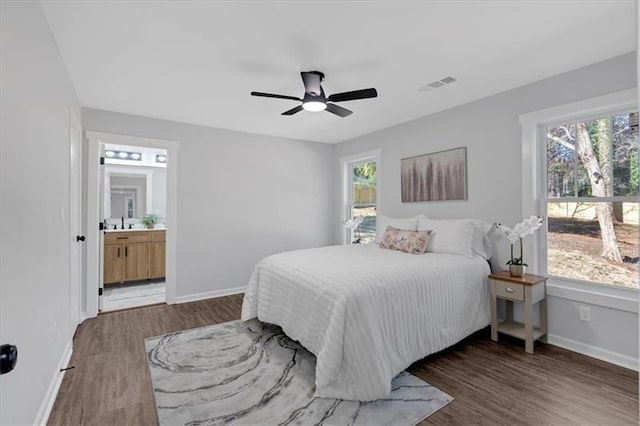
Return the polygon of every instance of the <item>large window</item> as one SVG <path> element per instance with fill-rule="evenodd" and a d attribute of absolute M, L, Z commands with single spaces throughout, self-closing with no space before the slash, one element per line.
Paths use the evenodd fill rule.
<path fill-rule="evenodd" d="M 639 166 L 637 113 L 626 111 L 558 123 L 544 127 L 546 167 L 544 178 L 542 200 L 547 219 L 546 262 L 548 274 L 552 276 L 632 288 L 638 288 L 639 232 L 639 205 L 638 200 L 640 180 Z"/>

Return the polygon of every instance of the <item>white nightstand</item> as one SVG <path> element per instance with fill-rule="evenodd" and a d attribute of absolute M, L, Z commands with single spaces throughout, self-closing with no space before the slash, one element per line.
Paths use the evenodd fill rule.
<path fill-rule="evenodd" d="M 498 341 L 498 332 L 525 340 L 525 349 L 527 353 L 534 354 L 534 341 L 547 334 L 546 277 L 528 274 L 523 277 L 512 277 L 508 271 L 489 274 L 491 293 L 491 337 L 493 341 Z M 522 302 L 524 307 L 523 312 L 524 324 L 513 322 L 513 302 Z M 498 323 L 497 310 L 497 299 L 505 299 L 507 304 L 506 320 Z M 540 327 L 533 327 L 533 307 L 536 303 L 540 303 Z"/>

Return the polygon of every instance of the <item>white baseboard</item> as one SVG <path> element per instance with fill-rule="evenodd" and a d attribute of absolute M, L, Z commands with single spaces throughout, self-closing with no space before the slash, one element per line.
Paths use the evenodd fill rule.
<path fill-rule="evenodd" d="M 610 351 L 570 339 L 556 335 L 550 334 L 547 337 L 547 343 L 585 355 L 611 363 L 620 366 L 637 371 L 639 370 L 639 360 L 631 357 Z"/>
<path fill-rule="evenodd" d="M 35 425 L 46 425 L 63 379 L 65 372 L 60 372 L 60 370 L 67 367 L 70 361 L 73 350 L 71 341 L 68 343 L 55 371 L 44 398 L 39 409 L 36 417 L 33 423 Z"/>
<path fill-rule="evenodd" d="M 246 286 L 241 286 L 243 287 L 238 287 L 219 290 L 182 296 L 176 296 L 173 303 L 184 303 L 202 300 L 220 297 L 232 295 L 242 293 L 246 291 Z"/>

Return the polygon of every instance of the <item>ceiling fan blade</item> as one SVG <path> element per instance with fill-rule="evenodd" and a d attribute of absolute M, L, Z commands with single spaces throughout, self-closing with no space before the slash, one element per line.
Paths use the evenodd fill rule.
<path fill-rule="evenodd" d="M 326 105 L 326 111 L 330 112 L 343 118 L 348 116 L 353 113 L 353 112 L 347 109 L 334 104 L 328 103 Z"/>
<path fill-rule="evenodd" d="M 302 105 L 299 105 L 295 107 L 282 113 L 281 115 L 292 115 L 297 113 L 303 110 L 303 109 Z"/>
<path fill-rule="evenodd" d="M 251 94 L 252 96 L 265 97 L 272 98 L 285 99 L 298 101 L 302 101 L 302 99 L 292 96 L 283 95 L 258 92 L 252 91 Z"/>
<path fill-rule="evenodd" d="M 310 95 L 317 96 L 321 94 L 321 77 L 318 73 L 314 72 L 301 72 L 301 76 L 303 80 L 303 85 L 304 83 L 306 93 Z"/>
<path fill-rule="evenodd" d="M 365 89 L 353 91 L 339 93 L 330 95 L 327 100 L 333 102 L 338 102 L 354 100 L 370 98 L 374 98 L 377 97 L 377 92 L 375 88 L 368 88 L 370 89 Z"/>

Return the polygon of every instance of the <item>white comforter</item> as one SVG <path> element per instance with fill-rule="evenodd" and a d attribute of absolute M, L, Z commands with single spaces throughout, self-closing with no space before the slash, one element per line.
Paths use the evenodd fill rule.
<path fill-rule="evenodd" d="M 279 325 L 289 337 L 299 342 L 317 356 L 316 373 L 316 396 L 366 401 L 387 397 L 390 393 L 390 380 L 413 362 L 447 347 L 489 324 L 488 263 L 481 258 L 468 259 L 462 256 L 433 253 L 414 255 L 379 248 L 372 245 L 347 245 L 300 250 L 272 255 L 258 263 L 248 285 L 242 308 L 242 320 L 247 321 L 257 317 L 260 321 Z"/>

